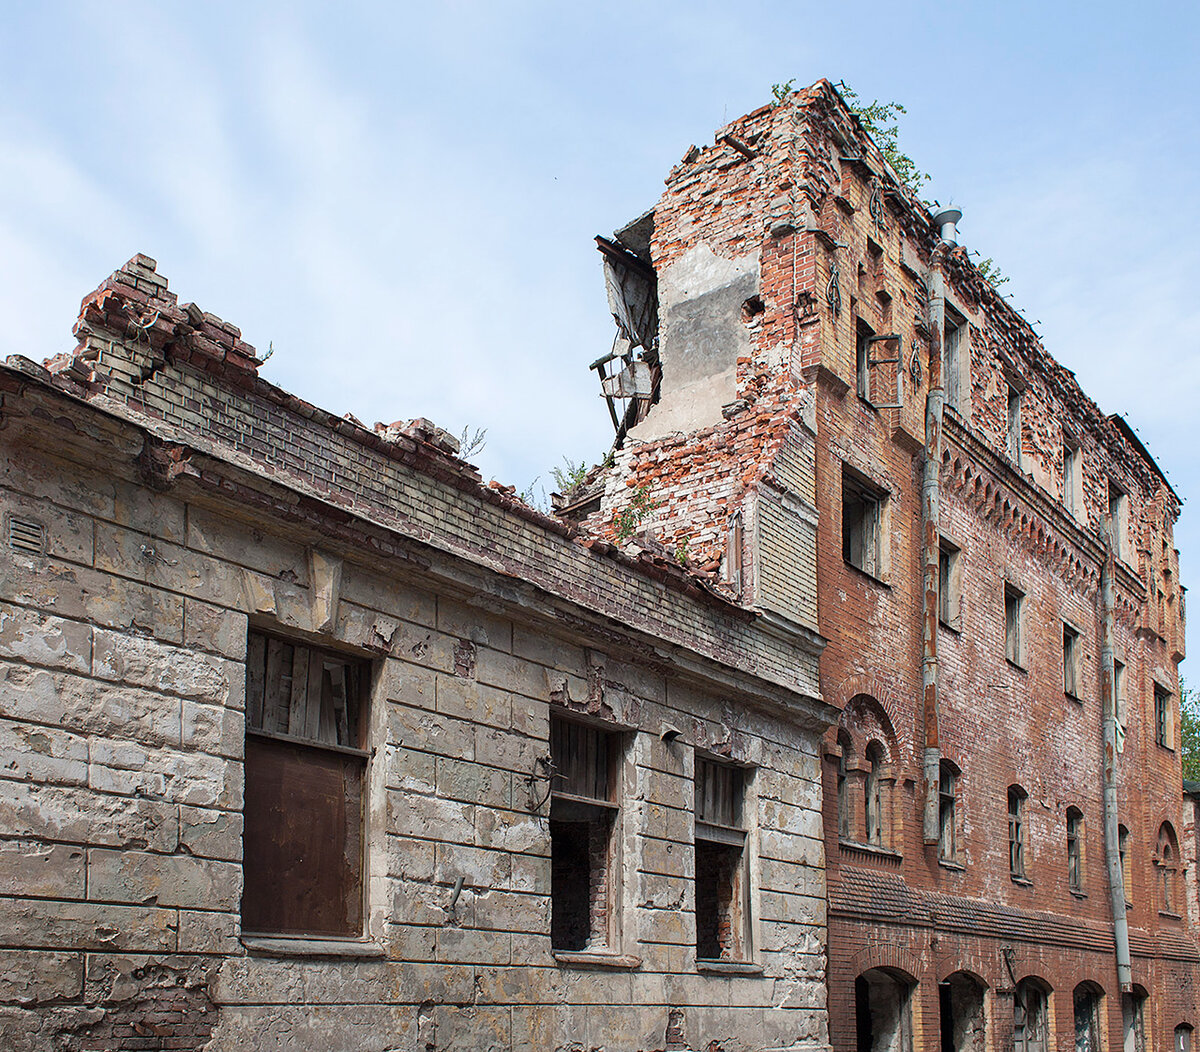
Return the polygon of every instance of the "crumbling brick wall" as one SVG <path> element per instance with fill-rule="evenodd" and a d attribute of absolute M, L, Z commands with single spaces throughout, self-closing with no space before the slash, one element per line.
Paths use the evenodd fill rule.
<path fill-rule="evenodd" d="M 484 486 L 430 425 L 372 430 L 321 413 L 262 382 L 235 330 L 198 310 L 178 307 L 147 260 L 140 256 L 85 302 L 80 351 L 48 372 L 22 360 L 0 367 L 1 512 L 28 528 L 0 551 L 0 733 L 6 735 L 0 793 L 0 925 L 8 983 L 0 989 L 0 1032 L 9 1048 L 173 1047 L 311 1049 L 655 1047 L 684 1039 L 690 1047 L 825 1046 L 818 738 L 832 713 L 815 698 L 816 655 L 768 633 L 679 567 L 626 558 Z M 242 930 L 248 636 L 251 629 L 368 663 L 363 939 L 350 941 L 267 939 Z M 565 960 L 552 952 L 549 731 L 551 711 L 612 728 L 623 743 L 609 885 L 594 882 L 592 906 L 612 911 L 607 959 Z M 719 754 L 756 771 L 754 944 L 743 974 L 714 975 L 696 969 L 692 831 L 695 751 Z M 787 1003 L 768 1019 L 762 1013 L 764 981 Z"/>

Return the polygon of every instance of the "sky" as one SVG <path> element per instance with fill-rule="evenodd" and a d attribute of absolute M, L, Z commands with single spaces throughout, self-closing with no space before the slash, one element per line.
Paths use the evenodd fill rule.
<path fill-rule="evenodd" d="M 80 298 L 137 251 L 152 256 L 178 296 L 234 323 L 268 360 L 261 375 L 312 402 L 371 424 L 423 416 L 454 432 L 487 428 L 485 449 L 474 458 L 485 478 L 549 493 L 553 466 L 601 458 L 613 434 L 590 362 L 608 351 L 613 333 L 594 241 L 655 204 L 670 166 L 724 123 L 770 100 L 772 83 L 843 79 L 864 99 L 902 102 L 901 145 L 933 179 L 926 195 L 962 209 L 961 243 L 995 260 L 1009 280 L 1003 289 L 1104 411 L 1124 413 L 1186 503 L 1176 533 L 1184 582 L 1200 598 L 1200 236 L 1200 5 L 1177 3 L 807 3 L 534 3 L 71 3 L 7 5 L 0 56 L 0 350 L 40 360 L 70 348 Z M 1188 637 L 1200 646 L 1200 609 Z"/>

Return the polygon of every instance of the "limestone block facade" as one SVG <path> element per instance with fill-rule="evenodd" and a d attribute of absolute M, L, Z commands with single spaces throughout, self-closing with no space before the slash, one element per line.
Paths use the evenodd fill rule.
<path fill-rule="evenodd" d="M 657 388 L 628 416 L 614 463 L 561 505 L 599 532 L 618 537 L 634 494 L 640 498 L 639 524 L 766 618 L 817 629 L 827 643 L 820 660 L 820 695 L 841 714 L 821 745 L 830 910 L 828 981 L 831 1043 L 837 1051 L 1188 1049 L 1200 1019 L 1194 864 L 1180 857 L 1185 826 L 1178 744 L 1178 664 L 1183 656 L 1184 601 L 1172 531 L 1181 501 L 1122 417 L 1103 414 L 978 269 L 893 170 L 834 88 L 823 81 L 731 123 L 674 167 L 655 209 L 614 236 L 658 290 L 658 330 L 621 348 L 656 369 Z M 1129 960 L 1119 967 L 1118 942 L 1128 936 Z"/>
<path fill-rule="evenodd" d="M 828 1049 L 821 739 L 838 714 L 821 701 L 813 596 L 786 625 L 749 610 L 673 560 L 596 541 L 488 486 L 428 421 L 370 429 L 302 402 L 265 382 L 238 330 L 172 295 L 150 259 L 138 256 L 84 300 L 74 350 L 43 365 L 11 358 L 0 370 L 0 936 L 0 1045 L 15 1052 L 110 1049 L 285 1050 Z"/>

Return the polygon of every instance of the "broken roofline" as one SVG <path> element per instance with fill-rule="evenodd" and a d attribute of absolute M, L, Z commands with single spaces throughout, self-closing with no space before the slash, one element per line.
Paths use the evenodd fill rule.
<path fill-rule="evenodd" d="M 1027 353 L 1031 368 L 1039 369 L 1047 383 L 1057 387 L 1067 403 L 1075 402 L 1082 415 L 1088 416 L 1096 438 L 1111 447 L 1121 448 L 1133 460 L 1142 460 L 1163 483 L 1179 507 L 1183 503 L 1164 472 L 1121 414 L 1105 414 L 1079 384 L 1074 373 L 1052 356 L 1028 320 L 982 275 L 964 251 L 949 255 L 947 261 L 959 271 L 951 278 L 960 284 L 967 284 L 984 310 L 991 313 L 994 321 L 1008 330 L 1016 346 Z M 927 256 L 941 236 L 931 213 L 915 192 L 899 178 L 861 121 L 829 78 L 822 78 L 807 87 L 794 91 L 777 103 L 767 103 L 715 130 L 713 145 L 702 149 L 709 152 L 723 148 L 738 149 L 727 141 L 747 124 L 785 106 L 796 106 L 806 112 L 821 101 L 836 108 L 854 128 L 895 192 L 887 198 L 891 207 L 901 209 L 907 228 L 922 235 L 920 247 Z M 666 180 L 669 185 L 680 169 L 699 158 L 688 161 L 696 147 L 691 147 L 684 159 L 673 167 Z"/>
<path fill-rule="evenodd" d="M 580 531 L 482 483 L 477 471 L 446 451 L 420 427 L 383 428 L 381 434 L 309 404 L 257 376 L 257 360 L 240 352 L 231 367 L 205 336 L 198 343 L 162 279 L 153 273 L 154 261 L 138 255 L 85 299 L 76 353 L 52 360 L 53 370 L 15 355 L 0 367 L 8 391 L 33 384 L 134 427 L 158 444 L 168 443 L 176 463 L 192 452 L 294 493 L 413 542 L 519 580 L 637 634 L 650 634 L 677 653 L 692 652 L 705 666 L 729 669 L 720 676 L 747 699 L 772 700 L 804 718 L 827 719 L 813 684 L 807 686 L 793 669 L 797 650 L 818 654 L 823 642 L 814 632 L 783 637 L 756 613 L 717 593 L 669 559 L 645 553 L 633 558 L 602 539 L 584 537 Z M 380 504 L 381 516 L 349 484 L 339 484 L 330 468 L 334 451 L 319 463 L 309 454 L 296 470 L 281 456 L 253 455 L 248 427 L 238 431 L 238 411 L 257 413 L 256 398 L 264 411 L 264 428 L 287 427 L 289 434 L 303 430 L 302 421 L 330 433 L 478 500 L 541 531 L 546 552 L 530 564 L 518 544 L 508 551 L 500 536 L 493 551 L 472 547 L 452 529 L 431 529 L 405 512 L 396 485 L 357 486 Z M 121 369 L 145 373 L 133 381 L 184 402 L 189 376 L 217 391 L 192 404 L 194 424 L 180 423 L 149 403 L 167 404 L 166 399 L 131 387 Z M 127 300 L 123 291 L 147 280 L 146 271 L 160 284 L 153 296 Z M 416 488 L 404 495 L 408 505 L 420 505 L 424 495 Z M 638 579 L 669 590 L 665 595 L 636 585 Z M 555 551 L 567 574 L 558 578 L 553 571 Z M 53 419 L 70 424 L 70 416 L 55 411 Z M 219 400 L 221 388 L 241 399 Z M 158 362 L 148 371 L 135 358 Z M 162 480 L 167 485 L 174 473 L 168 465 Z M 224 340 L 240 339 L 226 326 Z M 688 614 L 688 602 L 700 604 Z"/>

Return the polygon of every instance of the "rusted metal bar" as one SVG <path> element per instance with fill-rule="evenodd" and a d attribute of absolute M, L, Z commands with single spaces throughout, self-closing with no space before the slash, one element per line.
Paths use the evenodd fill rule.
<path fill-rule="evenodd" d="M 1119 823 L 1116 788 L 1117 731 L 1114 658 L 1115 612 L 1114 586 L 1115 560 L 1111 519 L 1105 516 L 1105 559 L 1101 567 L 1100 672 L 1103 737 L 1103 811 L 1105 856 L 1110 888 L 1110 901 L 1113 918 L 1117 976 L 1120 989 L 1125 993 L 1133 992 L 1124 875 L 1120 860 Z"/>
<path fill-rule="evenodd" d="M 942 457 L 942 425 L 944 398 L 942 371 L 942 341 L 945 308 L 943 262 L 950 245 L 940 240 L 931 255 L 929 383 L 926 403 L 924 460 L 921 499 L 923 554 L 922 684 L 923 701 L 925 799 L 924 803 L 923 838 L 925 844 L 937 844 L 939 836 L 940 760 L 938 692 L 939 682 L 938 653 L 938 603 L 940 536 L 940 500 L 939 475 Z"/>

